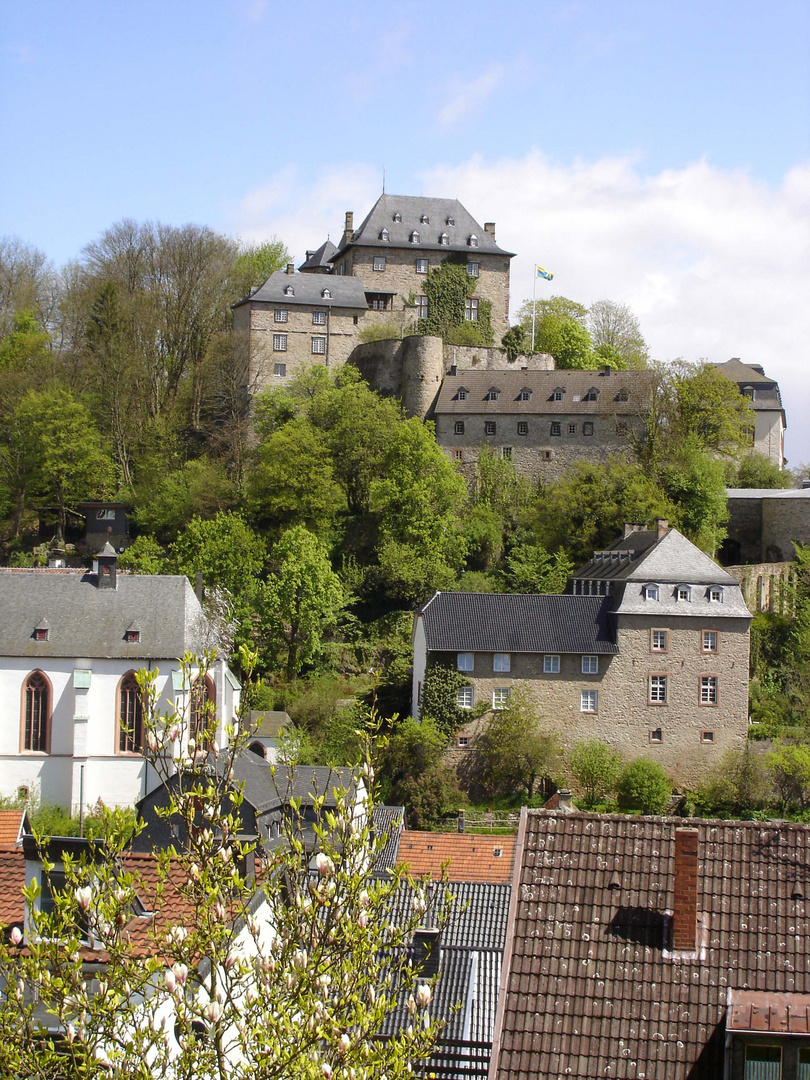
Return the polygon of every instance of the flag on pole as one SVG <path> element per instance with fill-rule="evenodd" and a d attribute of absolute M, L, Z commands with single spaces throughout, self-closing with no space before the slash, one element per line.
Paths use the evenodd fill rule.
<path fill-rule="evenodd" d="M 553 280 L 554 274 L 551 272 L 547 271 L 541 267 L 536 265 L 536 277 L 545 279 L 549 281 Z"/>

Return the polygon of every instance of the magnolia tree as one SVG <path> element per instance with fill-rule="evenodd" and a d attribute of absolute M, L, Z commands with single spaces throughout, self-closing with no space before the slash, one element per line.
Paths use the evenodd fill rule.
<path fill-rule="evenodd" d="M 404 883 L 399 869 L 381 881 L 369 873 L 387 838 L 372 834 L 373 766 L 367 753 L 352 790 L 336 790 L 336 802 L 327 809 L 323 793 L 314 800 L 315 855 L 305 844 L 302 806 L 293 800 L 275 847 L 251 870 L 254 842 L 242 838 L 241 794 L 234 780 L 234 763 L 251 734 L 231 726 L 227 748 L 215 745 L 216 717 L 194 718 L 196 741 L 190 738 L 190 716 L 157 713 L 154 679 L 142 674 L 148 753 L 165 781 L 164 814 L 186 838 L 181 847 L 147 857 L 126 856 L 124 831 L 112 813 L 106 838 L 74 859 L 40 837 L 41 883 L 34 879 L 25 887 L 26 921 L 24 933 L 16 925 L 0 948 L 0 1075 L 17 1077 L 242 1078 L 298 1077 L 355 1080 L 404 1077 L 429 1055 L 440 1025 L 430 1016 L 431 987 L 407 959 L 413 929 L 424 922 L 427 901 L 424 889 L 413 883 L 406 917 L 393 895 Z M 401 1014 L 399 1033 L 383 1041 L 377 1036 L 390 1012 Z M 206 664 L 189 656 L 182 662 L 189 681 L 205 678 Z M 250 671 L 256 658 L 242 651 L 243 666 Z M 369 746 L 374 736 L 373 716 L 365 736 Z M 364 792 L 363 813 L 357 814 L 358 792 Z"/>

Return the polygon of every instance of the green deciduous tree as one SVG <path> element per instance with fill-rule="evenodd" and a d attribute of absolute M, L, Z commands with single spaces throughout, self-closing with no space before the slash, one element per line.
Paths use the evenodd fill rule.
<path fill-rule="evenodd" d="M 143 534 L 136 538 L 133 542 L 119 557 L 117 566 L 122 570 L 128 570 L 138 574 L 147 574 L 151 575 L 164 573 L 166 569 L 166 554 L 164 549 L 154 536 Z"/>
<path fill-rule="evenodd" d="M 202 572 L 205 587 L 218 585 L 230 591 L 241 617 L 245 617 L 250 603 L 258 591 L 260 577 L 266 557 L 266 547 L 263 539 L 254 532 L 239 515 L 229 511 L 221 511 L 209 520 L 194 517 L 169 548 L 169 566 L 174 572 L 185 574 L 193 583 L 197 572 Z"/>
<path fill-rule="evenodd" d="M 807 744 L 777 740 L 772 749 L 766 756 L 765 761 L 784 816 L 790 806 L 797 806 L 801 811 L 805 810 L 810 790 L 810 748 Z"/>
<path fill-rule="evenodd" d="M 493 711 L 481 736 L 477 739 L 475 747 L 480 759 L 480 780 L 484 787 L 493 794 L 514 795 L 522 792 L 531 797 L 539 780 L 552 777 L 560 763 L 560 749 L 556 737 L 541 730 L 542 720 L 526 687 L 514 686 L 511 692 L 507 708 Z"/>
<path fill-rule="evenodd" d="M 660 764 L 650 759 L 639 757 L 629 762 L 620 773 L 617 783 L 619 804 L 622 808 L 639 810 L 645 814 L 664 814 L 668 808 L 672 790 L 672 785 Z"/>
<path fill-rule="evenodd" d="M 178 469 L 161 478 L 155 487 L 146 484 L 138 491 L 136 518 L 139 528 L 156 535 L 167 542 L 175 538 L 194 517 L 209 520 L 221 512 L 234 509 L 238 501 L 236 488 L 220 462 L 206 457 L 199 457 L 186 462 Z"/>
<path fill-rule="evenodd" d="M 506 558 L 504 574 L 507 591 L 521 593 L 562 593 L 574 566 L 561 550 L 551 554 L 542 545 L 531 543 L 520 543 L 513 546 Z"/>
<path fill-rule="evenodd" d="M 272 575 L 263 587 L 260 599 L 261 629 L 268 654 L 282 665 L 287 679 L 294 679 L 304 666 L 319 654 L 326 634 L 335 624 L 345 602 L 341 581 L 332 569 L 324 546 L 320 540 L 302 526 L 295 526 L 284 533 L 271 551 Z"/>
<path fill-rule="evenodd" d="M 736 469 L 732 471 L 729 477 L 729 486 L 742 488 L 763 489 L 777 489 L 793 487 L 793 478 L 790 472 L 781 469 L 763 454 L 752 452 L 744 456 Z"/>
<path fill-rule="evenodd" d="M 597 740 L 588 740 L 576 744 L 568 754 L 568 765 L 582 795 L 586 807 L 590 808 L 615 791 L 622 762 L 620 755 L 604 743 Z"/>
<path fill-rule="evenodd" d="M 643 368 L 647 366 L 649 352 L 636 317 L 627 305 L 609 300 L 600 300 L 591 304 L 588 310 L 587 325 L 590 332 L 596 354 L 605 361 L 613 361 L 612 366 L 623 368 Z"/>

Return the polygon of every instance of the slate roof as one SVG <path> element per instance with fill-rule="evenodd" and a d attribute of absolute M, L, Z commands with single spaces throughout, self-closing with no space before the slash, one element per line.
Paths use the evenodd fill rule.
<path fill-rule="evenodd" d="M 726 495 L 729 500 L 746 499 L 810 499 L 810 488 L 798 489 L 770 489 L 726 488 Z"/>
<path fill-rule="evenodd" d="M 595 596 L 500 594 L 437 592 L 417 614 L 423 621 L 428 651 L 446 651 L 578 654 L 610 654 L 618 651 L 610 621 L 609 598 Z"/>
<path fill-rule="evenodd" d="M 648 412 L 653 374 L 648 371 L 620 371 L 616 372 L 563 370 L 541 371 L 516 370 L 502 371 L 461 369 L 454 375 L 449 374 L 443 379 L 435 407 L 435 415 L 512 415 L 517 417 L 541 415 L 610 415 L 643 416 Z M 592 388 L 598 391 L 597 399 L 592 401 L 582 400 Z M 523 389 L 531 391 L 530 401 L 520 401 L 518 397 Z M 485 400 L 493 387 L 500 392 L 497 400 Z M 553 395 L 557 389 L 564 390 L 563 401 L 553 401 Z M 458 390 L 467 389 L 466 399 L 458 400 Z M 623 392 L 627 394 L 628 401 L 616 400 Z"/>
<path fill-rule="evenodd" d="M 181 657 L 186 650 L 196 651 L 200 605 L 186 576 L 116 574 L 116 589 L 98 589 L 96 574 L 82 571 L 51 571 L 30 570 L 0 570 L 0 656 L 20 656 L 35 659 L 53 657 L 131 658 L 134 663 L 146 659 L 163 659 Z M 33 631 L 43 617 L 49 622 L 48 641 L 34 641 Z M 136 621 L 141 629 L 140 642 L 125 642 L 125 631 Z"/>
<path fill-rule="evenodd" d="M 390 872 L 397 864 L 399 850 L 405 817 L 405 806 L 397 806 L 375 805 L 373 809 L 373 830 L 376 837 L 385 837 L 385 844 L 379 853 L 374 866 L 374 876 L 388 877 Z"/>
<path fill-rule="evenodd" d="M 314 251 L 307 251 L 305 260 L 298 268 L 299 272 L 307 272 L 320 271 L 331 272 L 331 268 L 330 260 L 332 256 L 337 250 L 336 246 L 328 239 Z"/>
<path fill-rule="evenodd" d="M 755 411 L 771 411 L 775 410 L 784 411 L 778 383 L 765 375 L 763 368 L 759 365 L 748 365 L 743 363 L 737 358 L 733 358 L 724 363 L 714 363 L 714 367 L 732 381 L 737 383 L 741 391 L 746 387 L 754 387 L 754 399 L 749 401 L 750 407 Z"/>
<path fill-rule="evenodd" d="M 363 282 L 359 277 L 312 274 L 288 274 L 284 271 L 275 271 L 256 292 L 232 306 L 237 307 L 247 303 L 275 303 L 291 308 L 297 305 L 305 305 L 323 308 L 360 310 L 364 311 L 368 309 Z M 286 295 L 284 290 L 291 285 L 295 295 Z M 324 288 L 330 291 L 331 297 L 323 297 Z"/>
<path fill-rule="evenodd" d="M 523 810 L 519 843 L 515 915 L 507 944 L 494 1053 L 499 1061 L 492 1080 L 550 1080 L 565 1076 L 581 1080 L 603 1077 L 657 1080 L 712 1080 L 723 1075 L 724 1027 L 729 989 L 804 995 L 810 993 L 810 827 L 801 824 L 671 819 Z M 698 909 L 706 923 L 705 950 L 694 958 L 665 951 L 673 899 L 674 832 L 684 825 L 698 829 Z"/>
<path fill-rule="evenodd" d="M 435 880 L 441 877 L 445 867 L 448 879 L 453 882 L 474 882 L 507 883 L 511 881 L 514 856 L 515 836 L 507 836 L 425 832 L 406 830 L 400 839 L 398 864 L 407 865 L 413 877 L 418 878 L 428 875 Z"/>
<path fill-rule="evenodd" d="M 247 719 L 253 737 L 264 738 L 275 738 L 292 722 L 287 711 L 279 710 L 250 710 Z"/>
<path fill-rule="evenodd" d="M 332 263 L 350 246 L 357 245 L 385 248 L 407 247 L 417 252 L 421 250 L 457 251 L 514 255 L 501 248 L 458 200 L 417 196 L 403 196 L 382 194 L 346 245 L 342 240 L 337 251 L 331 258 Z M 410 238 L 413 231 L 420 232 L 420 243 L 411 243 Z M 439 238 L 442 233 L 448 233 L 448 245 L 440 245 Z M 478 247 L 470 247 L 468 241 L 473 234 L 478 238 Z M 384 241 L 379 238 L 383 228 L 388 230 L 390 240 Z M 397 212 L 402 217 L 400 222 L 393 220 Z M 422 223 L 421 219 L 426 214 L 430 223 Z M 448 224 L 448 218 L 455 220 L 453 225 Z"/>

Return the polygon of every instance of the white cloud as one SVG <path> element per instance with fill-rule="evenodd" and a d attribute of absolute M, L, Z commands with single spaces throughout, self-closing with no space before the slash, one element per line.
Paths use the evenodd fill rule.
<path fill-rule="evenodd" d="M 504 78 L 506 70 L 502 63 L 493 63 L 476 79 L 470 81 L 466 80 L 457 82 L 454 94 L 438 112 L 439 123 L 443 126 L 450 126 L 456 123 L 466 114 L 478 106 L 490 96 Z"/>
<path fill-rule="evenodd" d="M 532 292 L 534 262 L 556 273 L 553 283 L 538 282 L 538 295 L 560 293 L 587 304 L 604 297 L 626 303 L 635 311 L 655 358 L 723 361 L 732 356 L 760 365 L 781 384 L 788 420 L 787 454 L 793 464 L 810 461 L 810 390 L 806 354 L 810 340 L 810 163 L 792 169 L 777 187 L 759 182 L 746 173 L 720 170 L 705 161 L 647 176 L 633 157 L 555 164 L 538 151 L 496 161 L 476 157 L 456 166 L 437 166 L 421 173 L 414 188 L 435 195 L 457 195 L 479 221 L 496 220 L 498 243 L 519 255 L 512 262 L 513 312 Z M 287 169 L 228 208 L 232 231 L 252 240 L 278 234 L 300 258 L 330 233 L 334 242 L 342 232 L 344 210 L 353 208 L 357 225 L 379 195 L 379 179 L 366 164 L 346 162 L 309 179 Z"/>

